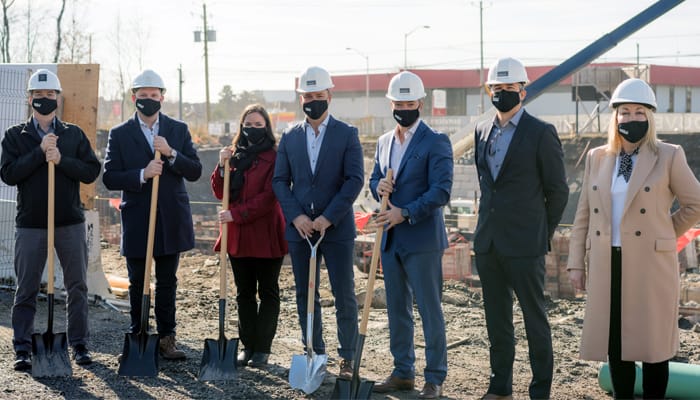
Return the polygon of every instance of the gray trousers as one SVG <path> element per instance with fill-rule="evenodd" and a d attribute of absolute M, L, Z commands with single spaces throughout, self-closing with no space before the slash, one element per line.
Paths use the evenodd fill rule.
<path fill-rule="evenodd" d="M 47 229 L 16 228 L 15 256 L 14 265 L 17 278 L 17 286 L 12 313 L 13 341 L 14 351 L 31 351 L 32 345 L 31 336 L 34 332 L 34 319 L 36 311 L 36 302 L 47 257 Z M 55 249 L 63 271 L 64 285 L 67 292 L 67 335 L 70 346 L 81 344 L 87 345 L 88 333 L 88 311 L 86 278 L 88 257 L 85 227 L 84 223 L 55 228 Z"/>

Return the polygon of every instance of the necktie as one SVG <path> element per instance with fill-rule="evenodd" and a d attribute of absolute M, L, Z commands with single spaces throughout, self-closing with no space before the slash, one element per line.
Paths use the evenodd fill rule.
<path fill-rule="evenodd" d="M 620 162 L 618 172 L 618 176 L 622 175 L 625 180 L 625 182 L 629 182 L 633 167 L 632 156 L 638 154 L 639 148 L 636 148 L 632 154 L 628 154 L 621 149 L 620 156 Z"/>

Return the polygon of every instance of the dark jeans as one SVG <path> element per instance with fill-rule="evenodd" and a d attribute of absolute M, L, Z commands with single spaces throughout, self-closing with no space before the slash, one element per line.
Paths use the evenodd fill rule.
<path fill-rule="evenodd" d="M 179 253 L 178 254 L 153 257 L 152 273 L 155 269 L 155 316 L 159 337 L 174 336 L 176 324 L 175 316 L 176 310 L 175 302 L 176 298 L 177 280 L 176 274 L 179 263 Z M 130 332 L 139 332 L 141 328 L 141 307 L 143 296 L 145 258 L 136 258 L 126 257 L 129 280 L 129 296 L 131 309 L 130 313 L 131 319 Z"/>
<path fill-rule="evenodd" d="M 615 399 L 633 399 L 636 374 L 635 361 L 622 361 L 621 356 L 621 247 L 613 247 L 611 259 L 611 295 L 608 354 L 613 391 Z M 656 363 L 643 363 L 642 369 L 643 383 L 643 399 L 664 399 L 669 375 L 669 360 Z"/>
<path fill-rule="evenodd" d="M 278 281 L 283 258 L 234 258 L 229 255 L 237 291 L 238 319 L 239 337 L 246 351 L 264 353 L 271 353 L 271 344 L 276 332 L 280 307 L 280 292 Z M 256 296 L 260 298 L 259 307 Z"/>
<path fill-rule="evenodd" d="M 550 328 L 545 308 L 544 287 L 545 268 L 543 256 L 529 257 L 508 257 L 491 252 L 483 254 L 477 254 L 476 259 L 479 276 L 482 284 L 486 322 L 490 345 L 490 361 L 492 373 L 488 393 L 500 395 L 512 395 L 513 364 L 515 357 L 515 341 L 513 319 L 513 291 L 517 297 L 522 309 L 528 343 L 530 364 L 533 376 L 529 388 L 529 396 L 533 399 L 545 399 L 550 397 L 553 372 L 553 352 Z"/>

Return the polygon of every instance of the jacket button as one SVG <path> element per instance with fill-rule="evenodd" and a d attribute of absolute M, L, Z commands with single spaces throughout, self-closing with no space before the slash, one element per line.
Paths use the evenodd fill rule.
<path fill-rule="evenodd" d="M 597 190 L 597 186 L 595 185 L 593 185 L 592 188 L 595 192 Z"/>
<path fill-rule="evenodd" d="M 600 231 L 596 231 L 596 236 L 600 236 Z"/>
<path fill-rule="evenodd" d="M 649 188 L 648 186 L 644 188 L 645 193 L 646 192 L 649 192 L 650 190 L 650 186 Z"/>
<path fill-rule="evenodd" d="M 595 212 L 593 213 L 598 213 L 598 209 L 596 208 L 595 207 L 593 211 Z"/>
<path fill-rule="evenodd" d="M 637 236 L 641 236 L 641 232 L 640 231 L 636 231 L 635 234 Z"/>
<path fill-rule="evenodd" d="M 491 212 L 495 212 L 495 208 L 491 208 L 490 210 Z"/>
<path fill-rule="evenodd" d="M 643 214 L 647 213 L 646 212 L 646 211 L 643 207 L 641 210 L 640 208 L 640 213 Z"/>

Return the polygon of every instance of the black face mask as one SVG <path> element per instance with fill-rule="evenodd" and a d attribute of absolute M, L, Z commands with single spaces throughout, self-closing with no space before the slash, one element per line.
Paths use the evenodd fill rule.
<path fill-rule="evenodd" d="M 419 117 L 420 113 L 419 109 L 418 108 L 411 110 L 394 110 L 393 115 L 394 119 L 398 122 L 398 124 L 404 127 L 408 127 L 414 124 Z"/>
<path fill-rule="evenodd" d="M 647 132 L 649 127 L 648 121 L 630 121 L 623 123 L 618 123 L 618 130 L 621 135 L 626 140 L 631 143 L 636 143 L 643 139 Z"/>
<path fill-rule="evenodd" d="M 316 120 L 320 118 L 325 112 L 328 108 L 328 100 L 314 100 L 310 102 L 304 103 L 302 107 L 305 114 L 312 120 Z"/>
<path fill-rule="evenodd" d="M 267 128 L 249 127 L 244 127 L 242 131 L 244 136 L 247 138 L 249 144 L 255 145 L 260 143 L 266 138 L 267 134 Z"/>
<path fill-rule="evenodd" d="M 42 115 L 48 115 L 52 113 L 57 107 L 57 100 L 48 98 L 33 98 L 31 102 L 32 108 Z"/>
<path fill-rule="evenodd" d="M 141 99 L 136 99 L 136 107 L 140 112 L 149 117 L 155 114 L 160 110 L 161 106 L 161 102 L 148 98 Z"/>
<path fill-rule="evenodd" d="M 493 94 L 491 102 L 499 111 L 503 112 L 507 112 L 511 110 L 515 107 L 520 103 L 520 91 L 516 92 L 504 90 L 500 90 L 502 91 L 494 92 Z"/>

